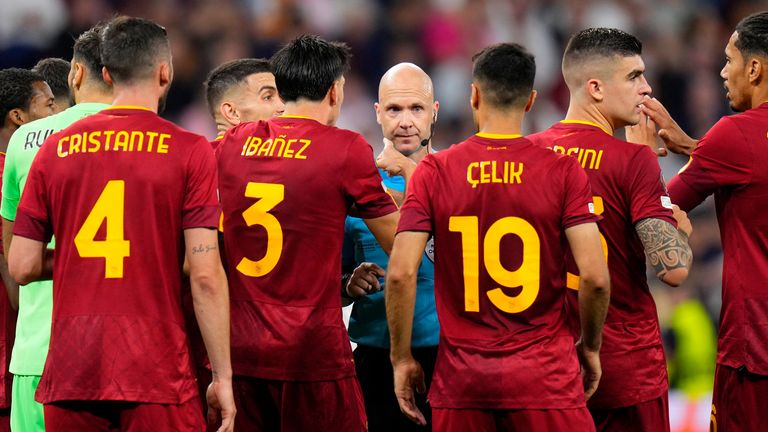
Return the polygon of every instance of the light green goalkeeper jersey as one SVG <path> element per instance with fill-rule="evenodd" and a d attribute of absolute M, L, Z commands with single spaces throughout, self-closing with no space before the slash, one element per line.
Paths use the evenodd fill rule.
<path fill-rule="evenodd" d="M 22 125 L 13 135 L 8 145 L 2 183 L 2 203 L 0 207 L 0 215 L 7 220 L 15 221 L 18 206 L 31 164 L 40 147 L 48 136 L 65 128 L 77 121 L 110 106 L 102 103 L 80 103 L 54 115 Z M 16 334 L 9 370 L 16 375 L 42 375 L 49 344 L 52 313 L 52 281 L 31 282 L 19 289 L 19 307 Z M 48 246 L 53 247 L 53 242 Z"/>

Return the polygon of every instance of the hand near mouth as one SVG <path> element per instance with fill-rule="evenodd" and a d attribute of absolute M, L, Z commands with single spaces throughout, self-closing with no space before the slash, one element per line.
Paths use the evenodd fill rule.
<path fill-rule="evenodd" d="M 655 98 L 646 95 L 640 107 L 643 114 L 659 128 L 657 134 L 663 141 L 667 150 L 679 154 L 690 155 L 697 145 L 698 141 L 686 134 L 661 103 Z M 660 149 L 656 153 L 660 156 L 665 156 L 667 152 Z"/>

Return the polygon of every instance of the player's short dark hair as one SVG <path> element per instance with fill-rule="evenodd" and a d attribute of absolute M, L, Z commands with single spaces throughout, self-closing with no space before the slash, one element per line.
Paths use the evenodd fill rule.
<path fill-rule="evenodd" d="M 269 60 L 258 58 L 245 58 L 230 61 L 220 65 L 211 71 L 208 75 L 204 83 L 204 87 L 206 94 L 206 98 L 210 112 L 214 114 L 225 93 L 229 91 L 232 87 L 245 82 L 246 78 L 251 75 L 259 73 L 272 73 L 271 66 Z"/>
<path fill-rule="evenodd" d="M 329 42 L 315 35 L 302 35 L 291 41 L 274 54 L 271 61 L 278 91 L 282 99 L 286 102 L 292 102 L 302 98 L 312 101 L 319 101 L 323 99 L 335 81 L 348 71 L 351 54 L 349 46 L 341 42 Z"/>
<path fill-rule="evenodd" d="M 735 42 L 736 47 L 747 60 L 746 56 L 755 55 L 763 57 L 768 57 L 768 12 L 763 11 L 753 14 L 741 20 L 736 26 L 737 38 Z"/>
<path fill-rule="evenodd" d="M 513 43 L 499 43 L 485 48 L 473 57 L 473 81 L 477 84 L 485 100 L 493 106 L 504 110 L 526 104 L 532 90 L 535 76 L 535 58 L 523 46 Z"/>
<path fill-rule="evenodd" d="M 135 17 L 121 16 L 112 20 L 105 25 L 101 35 L 100 58 L 114 82 L 128 83 L 138 80 L 149 78 L 155 67 L 162 61 L 170 61 L 170 49 L 166 31 L 163 27 L 149 20 Z"/>
<path fill-rule="evenodd" d="M 570 63 L 593 57 L 612 57 L 616 56 L 625 57 L 633 56 L 642 54 L 642 44 L 639 39 L 632 35 L 619 29 L 609 28 L 588 28 L 578 32 L 571 37 L 566 47 L 563 57 L 563 67 L 565 68 Z"/>
<path fill-rule="evenodd" d="M 109 86 L 103 81 L 102 74 L 103 65 L 100 52 L 101 42 L 101 34 L 104 28 L 103 24 L 100 23 L 79 35 L 74 44 L 73 53 L 73 59 L 77 62 L 82 64 L 87 70 L 92 82 L 101 85 L 105 90 Z"/>
<path fill-rule="evenodd" d="M 55 98 L 69 98 L 70 92 L 68 81 L 68 77 L 71 66 L 70 62 L 60 58 L 47 58 L 39 61 L 31 70 L 41 75 L 48 84 Z"/>
<path fill-rule="evenodd" d="M 43 82 L 44 78 L 39 73 L 24 69 L 16 68 L 0 69 L 0 128 L 2 127 L 8 113 L 13 109 L 20 109 L 27 111 L 34 93 L 33 84 L 36 82 Z"/>

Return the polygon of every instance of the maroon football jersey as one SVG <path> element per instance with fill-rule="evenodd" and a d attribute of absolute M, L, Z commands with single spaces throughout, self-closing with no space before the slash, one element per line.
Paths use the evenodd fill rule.
<path fill-rule="evenodd" d="M 20 204 L 13 234 L 45 242 L 56 236 L 53 295 L 53 319 L 49 352 L 36 399 L 44 403 L 65 400 L 116 400 L 178 404 L 196 396 L 181 302 L 181 272 L 184 254 L 183 229 L 218 226 L 215 160 L 207 140 L 167 122 L 149 110 L 132 107 L 113 107 L 92 115 L 49 137 L 34 159 Z"/>
<path fill-rule="evenodd" d="M 768 103 L 742 113 L 722 118 L 701 140 L 692 154 L 689 164 L 670 182 L 669 189 L 673 202 L 687 211 L 697 206 L 710 194 L 714 194 L 724 257 L 723 262 L 722 301 L 718 346 L 718 363 L 736 368 L 744 366 L 751 372 L 768 376 L 768 287 L 768 222 L 765 215 L 768 209 L 768 155 L 765 150 L 768 140 Z"/>
<path fill-rule="evenodd" d="M 597 391 L 589 402 L 589 407 L 599 409 L 628 406 L 654 399 L 667 392 L 668 384 L 666 365 L 655 303 L 649 290 L 646 277 L 646 259 L 643 245 L 635 229 L 635 224 L 644 219 L 651 218 L 660 219 L 676 225 L 656 157 L 647 146 L 629 143 L 615 138 L 595 124 L 565 121 L 556 124 L 547 130 L 529 137 L 533 142 L 562 154 L 570 155 L 577 159 L 590 179 L 596 213 L 604 216 L 599 225 L 605 244 L 611 281 L 611 299 L 603 333 L 601 356 L 603 374 Z M 569 257 L 570 288 L 577 289 L 576 268 Z M 572 291 L 569 298 L 575 318 L 578 314 L 577 291 Z"/>
<path fill-rule="evenodd" d="M 219 186 L 224 222 L 224 235 L 230 286 L 232 326 L 232 361 L 235 374 L 268 379 L 312 381 L 337 379 L 354 375 L 350 344 L 342 319 L 340 291 L 341 253 L 345 215 L 353 204 L 359 217 L 376 218 L 397 211 L 393 201 L 384 191 L 374 160 L 371 146 L 357 133 L 321 124 L 311 119 L 286 116 L 258 122 L 242 124 L 230 130 L 218 148 Z"/>
<path fill-rule="evenodd" d="M 17 313 L 11 306 L 9 298 L 6 292 L 6 287 L 0 278 L 0 409 L 10 408 L 13 375 L 9 371 L 9 367 L 15 333 Z M 5 159 L 5 153 L 0 152 L 0 179 L 2 176 Z M 0 231 L 0 254 L 4 254 L 2 243 L 2 234 Z"/>
<path fill-rule="evenodd" d="M 598 220 L 590 211 L 591 195 L 587 178 L 574 159 L 559 156 L 518 136 L 478 134 L 447 150 L 429 155 L 420 163 L 409 184 L 398 231 L 424 231 L 433 233 L 435 244 L 435 297 L 441 329 L 438 357 L 429 395 L 430 403 L 435 408 L 559 409 L 584 407 L 584 393 L 572 336 L 566 324 L 566 270 L 563 258 L 569 247 L 564 230 L 569 227 Z"/>

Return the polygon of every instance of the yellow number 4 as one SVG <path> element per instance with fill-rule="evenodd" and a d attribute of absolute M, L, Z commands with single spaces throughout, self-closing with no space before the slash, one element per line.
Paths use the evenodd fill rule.
<path fill-rule="evenodd" d="M 256 262 L 246 257 L 242 258 L 236 269 L 247 276 L 256 277 L 264 276 L 274 269 L 278 262 L 282 253 L 283 235 L 281 224 L 276 217 L 268 212 L 284 199 L 284 185 L 277 184 L 249 182 L 246 187 L 245 196 L 251 198 L 259 198 L 259 200 L 243 212 L 242 216 L 248 226 L 259 225 L 263 226 L 267 233 L 267 249 L 264 257 Z"/>
<path fill-rule="evenodd" d="M 122 278 L 124 274 L 124 258 L 130 256 L 130 241 L 124 239 L 124 207 L 125 185 L 124 180 L 110 180 L 107 184 L 79 230 L 74 238 L 74 242 L 79 255 L 84 258 L 105 258 L 105 278 Z M 103 222 L 106 222 L 106 240 L 94 240 Z"/>

